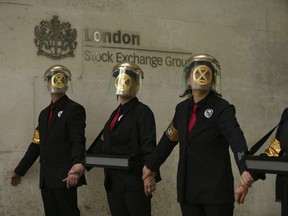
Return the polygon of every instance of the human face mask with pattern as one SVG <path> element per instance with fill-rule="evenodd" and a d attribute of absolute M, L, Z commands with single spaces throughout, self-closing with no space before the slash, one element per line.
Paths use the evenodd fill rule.
<path fill-rule="evenodd" d="M 68 87 L 67 83 L 68 81 L 66 76 L 62 73 L 57 73 L 53 75 L 48 82 L 47 88 L 50 93 L 62 93 L 67 91 Z"/>
<path fill-rule="evenodd" d="M 209 91 L 211 89 L 213 81 L 213 74 L 210 68 L 206 65 L 197 65 L 197 66 L 191 69 L 191 72 L 189 77 L 187 80 L 187 85 L 190 85 L 192 90 L 200 89 L 201 90 L 205 90 Z"/>

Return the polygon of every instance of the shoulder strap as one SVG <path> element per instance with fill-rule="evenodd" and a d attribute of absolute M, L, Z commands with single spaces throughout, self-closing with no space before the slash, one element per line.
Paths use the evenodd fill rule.
<path fill-rule="evenodd" d="M 272 129 L 255 144 L 251 147 L 249 153 L 250 155 L 254 155 L 262 146 L 265 142 L 270 136 L 277 127 L 282 123 L 288 119 L 288 115 L 287 117 L 283 119 Z"/>
<path fill-rule="evenodd" d="M 86 154 L 92 154 L 94 149 L 95 149 L 95 147 L 101 138 L 103 132 L 103 128 L 101 131 L 95 139 L 94 141 L 90 146 L 86 152 Z"/>

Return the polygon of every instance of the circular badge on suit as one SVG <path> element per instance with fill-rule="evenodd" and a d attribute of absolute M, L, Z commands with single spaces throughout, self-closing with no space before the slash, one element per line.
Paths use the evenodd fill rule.
<path fill-rule="evenodd" d="M 213 110 L 211 109 L 206 109 L 204 113 L 204 115 L 206 118 L 210 118 L 213 114 Z"/>

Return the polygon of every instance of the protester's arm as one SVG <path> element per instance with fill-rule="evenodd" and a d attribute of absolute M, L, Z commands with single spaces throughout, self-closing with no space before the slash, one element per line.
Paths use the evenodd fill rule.
<path fill-rule="evenodd" d="M 86 118 L 85 108 L 80 105 L 78 105 L 73 108 L 71 112 L 71 116 L 69 118 L 67 123 L 69 132 L 69 141 L 71 144 L 72 152 L 71 150 L 72 166 L 67 176 L 63 181 L 65 181 L 68 189 L 70 187 L 76 186 L 80 177 L 84 174 L 85 170 L 84 163 L 85 165 L 85 153 L 86 149 L 85 144 L 86 143 L 85 132 L 86 122 L 85 124 Z"/>
<path fill-rule="evenodd" d="M 40 154 L 40 137 L 39 132 L 37 127 L 34 132 L 34 134 L 32 142 L 29 146 L 25 154 L 17 166 L 12 173 L 11 178 L 11 183 L 13 186 L 17 186 L 21 181 L 21 177 L 25 175 L 26 173 L 34 163 L 39 156 Z"/>

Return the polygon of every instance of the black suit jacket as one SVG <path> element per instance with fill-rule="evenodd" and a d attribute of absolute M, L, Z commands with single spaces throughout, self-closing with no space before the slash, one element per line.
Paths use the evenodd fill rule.
<path fill-rule="evenodd" d="M 69 171 L 74 164 L 79 163 L 84 163 L 85 145 L 85 125 L 86 116 L 84 107 L 68 98 L 65 94 L 64 96 L 55 102 L 55 105 L 52 120 L 49 126 L 47 124 L 50 106 L 41 111 L 38 121 L 38 127 L 35 129 L 39 131 L 40 138 L 40 142 L 32 142 L 24 156 L 15 170 L 16 174 L 23 176 L 33 164 L 40 154 L 40 187 L 41 189 L 44 185 L 50 188 L 63 188 L 67 186 L 62 180 L 66 178 Z M 86 183 L 84 175 L 80 178 L 78 186 Z"/>
<path fill-rule="evenodd" d="M 156 129 L 154 115 L 150 108 L 146 105 L 142 103 L 135 97 L 125 104 L 120 106 L 122 111 L 112 131 L 109 130 L 109 126 L 118 108 L 114 110 L 104 127 L 101 140 L 95 140 L 95 141 L 88 150 L 92 153 L 111 155 L 125 155 L 136 156 L 135 165 L 129 170 L 121 170 L 106 168 L 104 169 L 105 173 L 105 187 L 107 191 L 110 187 L 112 182 L 124 182 L 129 189 L 143 189 L 142 173 L 142 169 L 145 161 L 149 159 L 156 146 Z M 156 181 L 160 181 L 160 174 L 157 169 Z M 117 175 L 118 180 L 116 179 L 112 180 L 114 175 Z"/>
<path fill-rule="evenodd" d="M 199 203 L 214 204 L 234 202 L 234 185 L 229 152 L 229 145 L 234 154 L 240 173 L 245 170 L 245 164 L 241 159 L 248 151 L 245 139 L 235 116 L 235 108 L 226 101 L 211 92 L 209 95 L 198 103 L 197 120 L 189 135 L 187 131 L 189 119 L 189 110 L 193 103 L 193 97 L 182 102 L 177 105 L 175 114 L 172 122 L 163 135 L 151 159 L 146 162 L 146 166 L 152 170 L 156 170 L 167 158 L 175 146 L 179 143 L 179 158 L 177 180 L 177 187 L 178 201 L 181 203 Z"/>
<path fill-rule="evenodd" d="M 280 155 L 286 157 L 288 157 L 288 109 L 287 107 L 283 112 L 281 117 L 281 121 L 283 121 L 279 126 L 276 133 L 275 138 L 280 142 L 281 150 Z M 278 174 L 276 180 L 276 201 L 279 201 L 286 202 L 285 204 L 286 210 L 285 208 L 286 212 L 288 208 L 287 206 L 288 182 L 288 176 L 286 175 Z"/>

